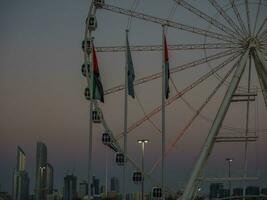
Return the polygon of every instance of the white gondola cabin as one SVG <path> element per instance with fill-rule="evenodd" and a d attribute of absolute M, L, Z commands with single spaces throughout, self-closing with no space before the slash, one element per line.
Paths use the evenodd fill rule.
<path fill-rule="evenodd" d="M 83 64 L 81 69 L 82 73 L 83 76 L 86 77 L 86 69 L 88 73 L 89 76 L 90 74 L 90 65 L 89 64 L 85 65 L 86 64 Z M 87 65 L 87 69 L 86 68 Z"/>
<path fill-rule="evenodd" d="M 138 184 L 142 182 L 143 178 L 142 177 L 142 173 L 138 171 L 137 171 L 133 172 L 133 174 L 132 179 L 135 184 Z"/>
<path fill-rule="evenodd" d="M 125 158 L 123 153 L 117 153 L 116 156 L 116 161 L 117 165 L 122 166 L 123 166 L 125 162 Z"/>
<path fill-rule="evenodd" d="M 156 199 L 159 198 L 159 200 L 162 196 L 162 189 L 159 187 L 153 187 L 152 192 L 152 197 Z"/>
<path fill-rule="evenodd" d="M 90 100 L 90 89 L 87 87 L 86 86 L 84 93 L 84 97 L 85 95 L 86 100 Z"/>
<path fill-rule="evenodd" d="M 91 15 L 92 16 L 89 16 L 88 28 L 90 31 L 94 31 L 97 27 L 97 21 L 95 16 Z M 86 21 L 88 19 L 87 17 Z"/>
<path fill-rule="evenodd" d="M 94 109 L 92 112 L 92 121 L 95 123 L 101 123 L 102 119 L 102 113 L 100 109 Z"/>
<path fill-rule="evenodd" d="M 93 1 L 95 6 L 98 7 L 102 7 L 104 5 L 105 1 L 103 0 L 95 0 Z"/>
<path fill-rule="evenodd" d="M 112 140 L 110 134 L 108 132 L 104 132 L 102 135 L 102 142 L 104 145 L 108 145 L 108 146 L 112 144 Z"/>
<path fill-rule="evenodd" d="M 87 43 L 87 52 L 88 54 L 91 50 L 91 42 L 88 38 Z M 82 50 L 85 51 L 85 41 L 82 41 Z"/>

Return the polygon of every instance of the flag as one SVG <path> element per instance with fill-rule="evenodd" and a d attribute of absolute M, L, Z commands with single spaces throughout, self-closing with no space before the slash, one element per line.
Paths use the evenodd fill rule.
<path fill-rule="evenodd" d="M 132 98 L 135 98 L 134 86 L 135 74 L 133 66 L 132 56 L 131 55 L 129 43 L 128 38 L 128 30 L 126 30 L 126 57 L 127 61 L 126 62 L 128 71 L 127 75 L 128 73 L 128 95 L 132 96 Z"/>
<path fill-rule="evenodd" d="M 98 64 L 97 59 L 95 48 L 93 45 L 92 57 L 93 67 L 93 98 L 93 99 L 97 99 L 104 103 L 104 92 L 103 87 L 101 82 L 101 78 L 99 72 Z"/>
<path fill-rule="evenodd" d="M 164 42 L 164 64 L 163 68 L 164 66 L 165 78 L 165 98 L 168 99 L 169 97 L 170 90 L 169 87 L 169 80 L 170 76 L 169 65 L 168 48 L 167 46 L 166 37 L 164 33 L 163 32 Z"/>

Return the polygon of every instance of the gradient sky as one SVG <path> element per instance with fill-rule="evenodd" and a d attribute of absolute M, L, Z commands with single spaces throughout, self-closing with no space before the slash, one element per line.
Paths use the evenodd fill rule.
<path fill-rule="evenodd" d="M 64 175 L 73 172 L 80 180 L 87 179 L 87 166 L 89 105 L 82 95 L 86 84 L 85 80 L 81 75 L 81 66 L 83 62 L 83 54 L 81 50 L 81 42 L 84 36 L 85 20 L 90 4 L 89 0 L 48 0 L 44 1 L 28 0 L 0 0 L 0 6 L 0 139 L 0 182 L 2 190 L 11 191 L 11 183 L 12 171 L 16 164 L 16 146 L 18 145 L 25 151 L 27 158 L 27 169 L 30 175 L 32 189 L 34 185 L 36 142 L 41 141 L 47 144 L 48 150 L 48 162 L 53 165 L 55 172 L 55 188 L 62 189 Z M 188 177 L 211 124 L 202 118 L 198 118 L 167 159 L 167 182 L 171 188 L 176 189 L 184 184 Z M 125 34 L 128 18 L 102 10 L 97 12 L 98 28 L 94 34 L 96 46 L 125 45 Z M 135 140 L 142 138 L 150 139 L 151 143 L 146 146 L 146 167 L 148 171 L 160 154 L 160 135 L 149 123 L 145 123 L 129 134 L 129 152 L 133 159 L 140 163 L 140 148 Z M 241 175 L 242 166 L 243 144 L 216 145 L 208 165 L 207 176 L 225 176 L 227 168 L 224 159 L 229 156 L 234 158 L 233 169 L 233 174 Z M 98 57 L 104 89 L 123 83 L 124 67 L 125 62 L 123 53 L 99 53 Z M 260 173 L 260 181 L 251 184 L 260 184 L 267 186 L 267 173 L 266 148 L 267 138 L 266 131 L 262 131 L 259 135 L 260 139 L 256 144 L 249 144 L 249 174 L 253 176 Z M 194 114 L 181 100 L 166 109 L 167 143 L 171 141 Z M 130 33 L 130 44 L 161 44 L 161 26 L 133 19 Z M 123 92 L 106 96 L 106 102 L 102 107 L 106 119 L 115 134 L 121 133 L 123 125 Z M 137 78 L 161 71 L 161 52 L 132 52 Z M 136 92 L 147 112 L 156 106 L 160 104 L 161 98 L 160 80 L 156 80 L 136 87 Z M 101 135 L 103 128 L 97 124 L 94 128 L 93 166 L 95 175 L 104 181 L 105 157 L 105 148 L 101 143 Z M 158 0 L 143 0 L 138 6 L 137 10 L 156 16 L 167 18 L 174 4 L 171 0 L 166 1 Z M 212 90 L 214 85 L 218 84 L 218 79 L 214 76 L 184 97 L 197 109 Z M 209 70 L 208 64 L 200 67 L 172 76 L 179 90 L 191 83 L 198 77 Z M 168 43 L 202 43 L 206 41 L 204 37 L 177 30 L 168 29 Z M 245 112 L 245 104 L 236 104 L 230 109 L 224 124 L 239 128 L 244 128 Z M 179 7 L 173 16 L 173 20 L 220 32 L 203 21 Z M 185 63 L 204 56 L 204 51 L 176 51 L 170 53 L 170 67 Z M 251 128 L 255 128 L 255 112 L 259 111 L 258 127 L 262 130 L 266 130 L 267 111 L 259 94 L 257 110 L 256 103 L 252 104 Z M 204 115 L 212 119 L 215 114 L 226 88 L 225 84 L 204 111 Z M 129 99 L 129 125 L 144 115 L 136 100 Z M 214 17 L 217 13 L 207 2 L 192 0 L 192 4 Z M 109 150 L 109 175 L 121 176 L 121 169 L 114 164 L 114 154 Z M 126 8 L 130 8 L 133 1 L 108 0 L 108 3 Z M 259 18 L 261 23 L 266 15 L 266 6 L 264 6 Z M 160 115 L 153 117 L 153 121 L 160 127 Z M 159 167 L 152 175 L 159 180 Z M 139 188 L 130 183 L 128 184 L 135 192 Z M 222 58 L 210 64 L 212 66 L 222 62 Z M 255 15 L 256 6 L 251 6 L 251 13 Z M 129 167 L 128 178 L 130 179 L 133 168 Z M 208 50 L 207 55 L 219 52 Z M 258 84 L 254 75 L 253 86 Z M 219 42 L 208 38 L 206 42 Z M 175 94 L 173 86 L 171 86 L 171 95 Z M 148 182 L 146 190 L 150 189 L 152 185 Z M 217 19 L 225 23 L 218 15 Z M 241 12 L 245 6 L 240 5 Z M 222 133 L 229 133 L 222 129 Z M 223 70 L 222 75 L 227 71 Z"/>

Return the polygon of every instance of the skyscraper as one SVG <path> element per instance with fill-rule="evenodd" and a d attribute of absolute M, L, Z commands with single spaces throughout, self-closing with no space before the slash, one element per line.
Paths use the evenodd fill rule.
<path fill-rule="evenodd" d="M 63 200 L 76 200 L 77 198 L 77 180 L 76 176 L 72 175 L 68 175 L 64 177 L 64 185 Z"/>
<path fill-rule="evenodd" d="M 17 149 L 17 165 L 14 171 L 13 176 L 13 181 L 12 194 L 13 200 L 28 200 L 29 196 L 29 177 L 27 172 L 26 171 L 26 156 L 23 150 L 18 146 Z"/>
<path fill-rule="evenodd" d="M 220 197 L 219 196 L 220 189 L 221 191 L 223 188 L 223 184 L 221 183 L 214 183 L 210 185 L 210 191 L 209 198 L 211 199 Z"/>
<path fill-rule="evenodd" d="M 79 185 L 79 198 L 83 199 L 84 197 L 88 195 L 88 182 L 84 180 L 85 181 L 82 181 Z"/>
<path fill-rule="evenodd" d="M 54 173 L 53 168 L 51 164 L 47 163 L 46 168 L 46 193 L 48 194 L 52 194 L 53 192 L 53 183 Z"/>
<path fill-rule="evenodd" d="M 110 188 L 111 192 L 115 192 L 119 193 L 119 179 L 116 177 L 112 177 L 111 179 L 111 183 Z"/>
<path fill-rule="evenodd" d="M 47 158 L 47 148 L 45 144 L 41 142 L 38 142 L 37 144 L 36 163 L 36 177 L 35 188 L 36 200 L 45 200 L 46 194 L 46 176 Z"/>
<path fill-rule="evenodd" d="M 99 179 L 95 178 L 95 176 L 93 176 L 93 179 L 91 187 L 91 195 L 99 195 L 100 193 L 100 189 L 99 186 L 100 188 L 100 183 Z"/>

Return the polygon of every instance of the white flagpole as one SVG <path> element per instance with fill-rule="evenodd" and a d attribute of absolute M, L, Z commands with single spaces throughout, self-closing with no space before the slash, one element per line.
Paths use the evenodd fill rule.
<path fill-rule="evenodd" d="M 92 116 L 93 108 L 93 84 L 94 80 L 93 65 L 91 57 L 92 56 L 93 46 L 93 39 L 92 37 L 90 44 L 91 42 L 91 52 L 89 56 L 88 55 L 88 60 L 90 64 L 90 81 L 89 79 L 90 83 L 90 113 L 89 130 L 89 144 L 88 161 L 88 199 L 90 200 L 91 198 L 91 191 L 92 173 L 92 148 L 93 130 Z M 88 44 L 84 45 L 87 46 L 87 45 Z"/>
<path fill-rule="evenodd" d="M 165 169 L 166 165 L 165 158 L 165 91 L 165 81 L 166 77 L 165 70 L 165 65 L 164 54 L 165 56 L 164 42 L 165 28 L 163 25 L 162 42 L 163 47 L 162 54 L 162 199 L 165 200 L 165 192 L 166 188 L 165 183 Z"/>
<path fill-rule="evenodd" d="M 124 159 L 123 174 L 123 182 L 122 186 L 123 194 L 123 199 L 126 200 L 126 185 L 125 181 L 126 177 L 127 159 L 127 130 L 128 112 L 128 71 L 127 54 L 127 42 L 128 34 L 129 30 L 127 28 L 126 33 L 126 43 L 125 60 L 125 83 L 124 100 Z"/>

